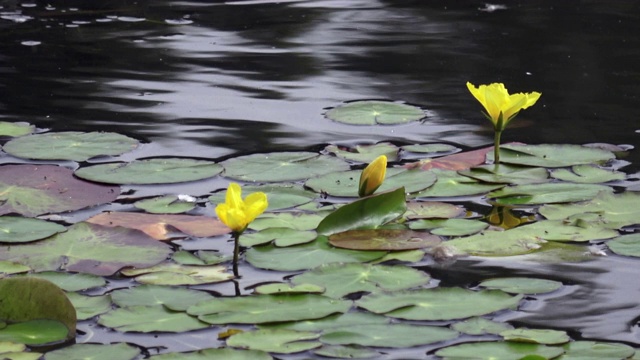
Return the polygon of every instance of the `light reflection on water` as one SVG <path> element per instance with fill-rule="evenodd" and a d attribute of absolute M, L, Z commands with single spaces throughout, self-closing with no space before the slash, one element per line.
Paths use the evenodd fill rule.
<path fill-rule="evenodd" d="M 121 132 L 151 142 L 134 154 L 126 154 L 122 159 L 159 155 L 194 156 L 214 158 L 242 153 L 304 148 L 326 143 L 352 143 L 388 140 L 407 142 L 451 142 L 470 147 L 489 144 L 492 133 L 463 84 L 502 81 L 513 91 L 542 91 L 541 104 L 525 111 L 503 136 L 503 141 L 583 143 L 594 142 L 637 144 L 640 59 L 640 13 L 637 2 L 531 1 L 507 6 L 507 10 L 481 11 L 476 1 L 391 1 L 335 0 L 282 1 L 257 0 L 224 2 L 174 1 L 102 1 L 97 4 L 70 1 L 55 9 L 43 6 L 21 7 L 19 2 L 3 2 L 0 14 L 0 117 L 10 121 L 27 121 L 56 130 L 108 130 Z M 542 265 L 499 262 L 492 274 L 486 272 L 495 264 L 488 260 L 478 265 L 463 260 L 437 273 L 444 278 L 460 272 L 461 282 L 476 277 L 503 274 L 507 268 L 515 274 L 558 277 L 578 288 L 565 296 L 546 299 L 543 307 L 530 314 L 522 310 L 514 319 L 532 326 L 578 329 L 585 338 L 617 340 L 640 344 L 634 325 L 640 313 L 637 303 L 640 288 L 634 262 L 615 256 L 584 264 Z M 391 127 L 355 127 L 324 120 L 324 109 L 351 99 L 395 99 L 423 106 L 430 113 L 425 122 Z M 640 159 L 638 150 L 628 158 L 637 170 Z"/>

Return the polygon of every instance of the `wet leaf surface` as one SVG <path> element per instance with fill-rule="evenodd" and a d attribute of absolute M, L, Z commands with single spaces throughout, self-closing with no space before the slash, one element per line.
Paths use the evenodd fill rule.
<path fill-rule="evenodd" d="M 43 220 L 11 216 L 0 216 L 0 243 L 23 243 L 43 239 L 60 232 L 66 231 L 65 227 L 56 223 L 50 222 Z"/>
<path fill-rule="evenodd" d="M 328 111 L 325 115 L 328 118 L 335 121 L 352 125 L 371 125 L 382 124 L 386 125 L 399 124 L 420 120 L 426 116 L 423 110 L 414 106 L 388 101 L 354 101 L 336 107 Z"/>
<path fill-rule="evenodd" d="M 438 236 L 425 232 L 420 232 L 409 230 L 381 229 L 375 229 L 371 230 L 351 230 L 334 234 L 329 237 L 330 244 L 336 247 L 340 248 L 356 250 L 374 250 L 397 251 L 430 248 L 440 244 L 441 240 Z"/>

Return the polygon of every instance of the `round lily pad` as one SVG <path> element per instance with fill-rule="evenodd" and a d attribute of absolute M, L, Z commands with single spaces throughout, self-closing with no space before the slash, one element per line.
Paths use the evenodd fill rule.
<path fill-rule="evenodd" d="M 271 211 L 290 208 L 309 203 L 316 198 L 316 193 L 305 189 L 301 185 L 295 184 L 269 184 L 256 186 L 252 185 L 246 185 L 242 186 L 242 194 L 250 194 L 256 192 L 262 192 L 266 194 L 268 199 L 268 206 L 267 211 Z M 209 197 L 209 201 L 214 204 L 225 203 L 225 191 L 220 191 Z"/>
<path fill-rule="evenodd" d="M 184 288 L 176 288 L 164 286 L 152 285 L 142 285 L 126 289 L 119 289 L 112 292 L 111 297 L 114 303 L 121 307 L 140 306 L 163 305 L 175 311 L 184 311 L 190 306 L 205 300 L 211 299 L 212 295 L 202 291 L 195 290 Z"/>
<path fill-rule="evenodd" d="M 498 289 L 509 293 L 524 294 L 535 294 L 551 292 L 556 290 L 563 286 L 561 282 L 546 279 L 542 279 L 521 277 L 509 277 L 507 278 L 503 278 L 489 279 L 481 282 L 480 286 L 491 289 Z"/>
<path fill-rule="evenodd" d="M 228 159 L 222 163 L 225 169 L 224 176 L 230 178 L 237 180 L 251 182 L 273 182 L 302 180 L 332 172 L 348 170 L 349 165 L 342 160 L 331 156 L 321 155 L 311 152 L 281 152 L 277 153 L 255 154 Z"/>
<path fill-rule="evenodd" d="M 500 334 L 505 340 L 521 342 L 542 344 L 549 345 L 555 345 L 567 343 L 570 339 L 566 332 L 557 330 L 541 329 L 511 329 L 501 332 Z"/>
<path fill-rule="evenodd" d="M 74 344 L 68 347 L 51 351 L 46 354 L 45 359 L 50 360 L 88 359 L 95 360 L 135 360 L 140 353 L 140 349 L 124 343 L 119 343 L 117 344 Z"/>
<path fill-rule="evenodd" d="M 380 124 L 389 125 L 406 123 L 422 119 L 427 116 L 424 111 L 417 107 L 396 102 L 366 100 L 368 101 L 357 101 L 344 104 L 327 111 L 325 116 L 330 119 L 339 122 L 352 125 L 373 125 Z"/>
<path fill-rule="evenodd" d="M 209 325 L 183 312 L 178 312 L 172 311 L 161 305 L 154 305 L 152 306 L 132 306 L 113 310 L 101 315 L 98 321 L 99 324 L 119 331 L 128 332 L 141 332 L 145 333 L 158 331 L 165 332 L 181 332 L 207 328 Z"/>
<path fill-rule="evenodd" d="M 81 178 L 92 181 L 111 184 L 163 184 L 176 183 L 200 180 L 212 177 L 222 172 L 222 166 L 210 161 L 182 158 L 157 158 L 153 159 L 138 160 L 128 163 L 112 163 L 95 165 L 81 168 L 75 171 L 75 175 Z"/>
<path fill-rule="evenodd" d="M 562 346 L 566 351 L 561 360 L 587 360 L 614 359 L 618 360 L 628 359 L 636 353 L 636 356 L 630 359 L 636 359 L 638 354 L 636 350 L 630 346 L 622 343 L 612 343 L 589 341 L 574 341 Z"/>
<path fill-rule="evenodd" d="M 56 320 L 38 319 L 10 324 L 0 328 L 0 342 L 6 341 L 20 343 L 28 345 L 42 345 L 62 342 L 67 338 L 68 330 L 64 324 Z M 4 358 L 4 354 L 0 354 Z"/>
<path fill-rule="evenodd" d="M 508 360 L 526 359 L 526 356 L 537 355 L 536 359 L 540 358 L 545 359 L 552 359 L 564 353 L 563 347 L 558 347 L 535 344 L 512 342 L 478 342 L 476 343 L 465 343 L 455 345 L 438 350 L 435 354 L 446 359 L 503 359 Z"/>
<path fill-rule="evenodd" d="M 0 216 L 0 242 L 9 243 L 20 243 L 29 242 L 46 238 L 52 235 L 66 230 L 65 226 L 43 220 L 37 219 L 9 216 Z"/>
<path fill-rule="evenodd" d="M 134 203 L 134 206 L 147 212 L 157 214 L 174 214 L 183 213 L 192 210 L 197 205 L 193 202 L 181 201 L 178 196 L 172 195 L 167 195 L 138 201 Z"/>
<path fill-rule="evenodd" d="M 459 322 L 454 323 L 451 327 L 455 330 L 465 334 L 474 335 L 480 335 L 491 334 L 496 335 L 506 330 L 512 329 L 513 327 L 505 323 L 501 323 L 489 320 L 482 317 L 474 317 L 467 320 Z"/>
<path fill-rule="evenodd" d="M 504 187 L 495 191 L 490 192 L 487 196 L 490 198 L 495 198 L 499 204 L 541 204 L 571 202 L 590 200 L 594 198 L 601 192 L 613 192 L 612 188 L 606 186 L 593 184 L 546 183 L 541 184 L 532 184 Z"/>
<path fill-rule="evenodd" d="M 500 161 L 504 163 L 553 168 L 585 164 L 600 163 L 616 158 L 615 155 L 609 151 L 577 145 L 565 144 L 551 144 L 529 145 L 507 144 L 500 147 Z M 492 151 L 486 155 L 490 160 L 494 156 Z"/>
<path fill-rule="evenodd" d="M 441 243 L 441 238 L 426 232 L 420 232 L 408 230 L 384 229 L 368 229 L 366 230 L 350 230 L 334 234 L 329 237 L 331 245 L 341 248 L 356 250 L 383 250 L 392 251 L 418 249 L 433 247 Z"/>
<path fill-rule="evenodd" d="M 607 246 L 615 253 L 619 255 L 638 257 L 640 257 L 640 233 L 635 233 L 619 236 L 614 239 L 607 242 Z"/>
<path fill-rule="evenodd" d="M 84 161 L 97 156 L 109 156 L 118 155 L 135 149 L 138 145 L 138 141 L 121 134 L 106 132 L 59 132 L 55 133 L 35 134 L 16 138 L 6 143 L 4 147 L 4 151 L 14 156 L 22 158 L 42 160 L 63 160 Z"/>
<path fill-rule="evenodd" d="M 47 280 L 53 283 L 57 286 L 66 291 L 79 291 L 105 286 L 107 281 L 104 278 L 89 274 L 48 271 L 44 272 L 34 273 L 27 275 L 30 277 L 38 278 Z"/>
<path fill-rule="evenodd" d="M 13 137 L 22 136 L 30 134 L 35 130 L 35 126 L 22 122 L 13 123 L 11 122 L 0 121 L 0 136 L 8 136 Z"/>
<path fill-rule="evenodd" d="M 359 325 L 341 328 L 332 329 L 325 332 L 321 338 L 322 342 L 334 345 L 337 344 L 353 344 L 365 346 L 400 348 L 437 343 L 455 338 L 459 335 L 457 331 L 445 328 L 433 326 L 421 326 L 406 324 L 386 324 L 382 325 Z"/>
<path fill-rule="evenodd" d="M 112 308 L 112 303 L 109 295 L 95 296 L 88 296 L 73 292 L 66 294 L 76 310 L 76 315 L 78 320 L 87 320 L 111 310 Z"/>
<path fill-rule="evenodd" d="M 551 172 L 552 177 L 560 180 L 579 183 L 603 183 L 613 181 L 620 181 L 625 179 L 626 175 L 621 172 L 603 169 L 594 165 L 577 165 L 567 169 L 557 169 Z"/>
<path fill-rule="evenodd" d="M 173 353 L 168 353 L 157 355 L 151 355 L 148 359 L 155 360 L 206 360 L 213 359 L 236 360 L 273 360 L 273 358 L 266 352 L 255 350 L 247 350 L 227 348 L 209 348 L 193 352 Z"/>
<path fill-rule="evenodd" d="M 283 329 L 261 329 L 253 331 L 242 332 L 232 336 L 227 340 L 227 345 L 236 347 L 286 354 L 300 352 L 320 347 L 323 344 L 318 341 L 311 341 L 320 337 L 320 334 L 309 332 L 305 332 Z"/>
<path fill-rule="evenodd" d="M 452 152 L 460 150 L 460 149 L 452 145 L 446 144 L 435 143 L 433 144 L 423 144 L 405 145 L 400 148 L 405 151 L 410 152 L 425 154 L 432 154 L 439 153 Z"/>
<path fill-rule="evenodd" d="M 325 151 L 332 153 L 341 158 L 352 161 L 367 163 L 371 162 L 381 155 L 385 155 L 388 161 L 397 161 L 398 157 L 399 148 L 391 143 L 385 142 L 374 144 L 375 145 L 358 145 L 353 148 L 348 148 L 335 145 L 328 145 L 325 149 Z"/>

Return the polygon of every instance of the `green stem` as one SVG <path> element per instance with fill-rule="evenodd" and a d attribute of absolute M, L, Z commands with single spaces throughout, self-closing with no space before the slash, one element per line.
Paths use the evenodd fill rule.
<path fill-rule="evenodd" d="M 236 278 L 240 277 L 239 276 L 238 266 L 239 250 L 239 244 L 240 232 L 233 232 L 234 242 L 233 266 L 233 273 Z"/>
<path fill-rule="evenodd" d="M 500 159 L 500 143 L 501 135 L 502 131 L 497 130 L 495 131 L 494 142 L 494 164 L 498 166 Z"/>

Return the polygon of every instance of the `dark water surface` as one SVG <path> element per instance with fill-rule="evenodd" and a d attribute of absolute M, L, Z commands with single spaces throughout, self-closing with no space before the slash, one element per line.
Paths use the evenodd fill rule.
<path fill-rule="evenodd" d="M 503 140 L 531 143 L 581 143 L 602 142 L 638 146 L 640 135 L 640 3 L 636 1 L 506 1 L 502 10 L 479 1 L 375 0 L 237 1 L 0 1 L 0 121 L 27 121 L 45 129 L 86 131 L 100 130 L 121 132 L 148 142 L 135 156 L 171 155 L 216 158 L 244 153 L 302 149 L 328 143 L 357 143 L 390 140 L 404 143 L 451 142 L 465 148 L 490 144 L 493 132 L 464 83 L 504 82 L 512 92 L 540 91 L 543 95 L 537 105 L 523 112 L 503 136 Z M 573 330 L 573 335 L 591 339 L 624 341 L 640 346 L 637 319 L 640 315 L 640 277 L 636 262 L 613 256 L 582 264 L 549 265 L 505 260 L 461 261 L 432 275 L 448 284 L 473 285 L 474 281 L 509 271 L 513 274 L 559 279 L 572 287 L 565 293 L 529 303 L 510 320 L 530 326 Z M 359 127 L 335 123 L 323 118 L 324 109 L 354 99 L 396 99 L 425 107 L 430 115 L 425 121 L 401 126 Z M 640 153 L 637 149 L 626 159 L 632 163 L 625 171 L 639 171 Z"/>

